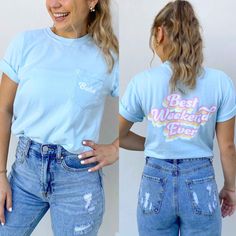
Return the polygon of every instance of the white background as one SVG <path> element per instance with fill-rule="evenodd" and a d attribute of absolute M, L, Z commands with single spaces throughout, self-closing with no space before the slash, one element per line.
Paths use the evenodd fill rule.
<path fill-rule="evenodd" d="M 152 56 L 152 52 L 149 48 L 149 39 L 150 29 L 155 16 L 159 10 L 161 10 L 168 1 L 164 0 L 128 0 L 119 0 L 119 7 L 120 15 L 119 19 L 120 33 L 120 42 L 121 82 L 120 96 L 122 96 L 127 85 L 132 76 L 148 67 Z M 236 31 L 235 26 L 236 20 L 236 16 L 235 12 L 236 4 L 234 0 L 227 0 L 223 1 L 217 0 L 189 0 L 194 6 L 203 30 L 204 45 L 205 65 L 224 70 L 236 83 L 236 69 L 235 65 L 236 59 Z M 120 236 L 137 236 L 136 213 L 137 197 L 141 174 L 144 164 L 144 157 L 142 152 L 132 152 L 121 149 L 120 154 Z M 234 236 L 236 231 L 236 214 L 230 218 L 223 219 L 223 236 Z M 222 188 L 223 178 L 220 164 L 218 148 L 215 148 L 215 158 L 214 162 L 217 180 L 219 188 Z M 133 130 L 144 136 L 146 127 L 144 123 L 139 123 L 135 125 Z M 152 66 L 160 64 L 158 58 Z"/>
<path fill-rule="evenodd" d="M 149 34 L 151 25 L 156 14 L 168 1 L 164 0 L 141 0 L 137 1 L 133 0 L 119 0 L 119 15 L 121 55 L 121 96 L 127 84 L 132 76 L 148 67 L 152 55 L 148 46 Z M 203 30 L 204 43 L 205 65 L 221 69 L 225 71 L 236 83 L 236 69 L 234 65 L 236 60 L 236 32 L 235 28 L 236 16 L 234 11 L 236 4 L 234 0 L 217 1 L 213 0 L 191 0 L 199 17 Z M 4 55 L 5 50 L 10 40 L 17 33 L 27 29 L 32 29 L 50 26 L 51 22 L 44 5 L 44 1 L 16 0 L 8 1 L 0 0 L 2 12 L 1 11 L 0 32 L 0 58 Z M 143 152 L 133 152 L 121 150 L 120 155 L 120 221 L 120 236 L 138 236 L 135 215 L 138 187 L 144 162 Z M 100 236 L 113 236 L 117 230 L 118 226 L 118 164 L 105 169 L 106 207 L 106 212 L 103 225 L 100 232 Z M 101 142 L 109 142 L 117 135 L 117 126 L 116 115 L 110 113 L 118 103 L 112 99 L 109 98 L 102 128 Z M 44 235 L 51 236 L 50 221 L 49 214 L 47 214 L 37 227 L 32 236 L 38 236 Z M 223 236 L 234 236 L 235 229 L 236 215 L 223 220 Z M 221 188 L 223 180 L 218 151 L 216 147 L 215 152 L 215 165 L 218 184 Z M 118 7 L 114 0 L 113 1 L 113 9 L 114 27 L 118 34 Z M 9 166 L 14 159 L 16 139 L 13 137 L 10 148 L 9 159 Z M 134 130 L 141 134 L 145 135 L 145 124 L 136 124 Z M 154 65 L 158 65 L 161 62 L 157 59 Z"/>
<path fill-rule="evenodd" d="M 11 39 L 19 32 L 30 29 L 33 29 L 51 26 L 52 22 L 46 10 L 45 1 L 19 0 L 21 1 L 12 0 L 10 1 L 0 0 L 1 5 L 0 28 L 0 58 L 2 58 Z M 104 169 L 104 177 L 106 197 L 106 211 L 103 224 L 100 231 L 99 236 L 113 236 L 118 230 L 118 200 L 119 196 L 118 191 L 118 164 Z M 117 99 L 109 98 L 106 105 L 105 113 L 101 130 L 101 136 L 100 143 L 109 143 L 113 141 L 118 134 L 118 123 L 117 119 L 118 107 L 118 103 Z M 49 211 L 41 221 L 32 234 L 32 236 L 40 236 L 44 235 L 48 236 L 52 235 Z M 8 160 L 8 171 L 13 163 L 17 141 L 16 137 L 12 137 L 10 147 Z M 118 35 L 118 6 L 115 0 L 112 0 L 112 12 L 114 23 L 114 29 Z"/>

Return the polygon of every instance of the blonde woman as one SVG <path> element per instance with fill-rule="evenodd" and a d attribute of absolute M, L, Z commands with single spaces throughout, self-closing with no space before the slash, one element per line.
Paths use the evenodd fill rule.
<path fill-rule="evenodd" d="M 120 146 L 127 149 L 145 151 L 146 161 L 140 185 L 137 213 L 139 236 L 154 236 L 158 235 L 171 236 L 183 235 L 188 236 L 221 236 L 221 214 L 223 217 L 234 214 L 236 202 L 235 187 L 236 159 L 234 140 L 234 121 L 236 112 L 235 91 L 232 81 L 224 72 L 203 66 L 202 38 L 199 29 L 199 22 L 190 3 L 186 1 L 174 1 L 167 4 L 156 16 L 151 31 L 150 45 L 153 51 L 163 60 L 160 66 L 147 70 L 135 76 L 130 82 L 120 103 Z M 212 162 L 213 158 L 213 141 L 216 130 L 224 176 L 224 185 L 219 194 L 217 188 Z M 145 116 L 147 120 L 148 128 L 146 137 L 142 137 L 130 131 L 133 123 L 142 121 Z"/>
<path fill-rule="evenodd" d="M 16 37 L 10 44 L 3 59 L 0 63 L 0 68 L 3 73 L 0 89 L 0 216 L 1 223 L 0 235 L 22 236 L 29 235 L 50 207 L 53 233 L 58 236 L 85 235 L 96 236 L 101 224 L 104 211 L 104 195 L 102 183 L 101 168 L 116 161 L 118 157 L 117 140 L 107 145 L 97 145 L 106 95 L 118 96 L 118 43 L 111 26 L 110 5 L 110 0 L 46 0 L 47 10 L 54 23 L 53 27 L 23 32 Z M 6 168 L 10 136 L 11 130 L 19 139 L 16 154 L 16 159 L 7 179 Z"/>

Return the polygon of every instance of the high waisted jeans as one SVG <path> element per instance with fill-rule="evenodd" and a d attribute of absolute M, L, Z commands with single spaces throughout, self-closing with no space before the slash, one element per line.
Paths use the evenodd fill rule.
<path fill-rule="evenodd" d="M 26 137 L 21 136 L 18 143 L 16 154 L 16 159 L 9 175 L 9 181 L 12 189 L 13 207 L 12 213 L 5 210 L 6 222 L 5 226 L 0 226 L 0 236 L 29 236 L 40 220 L 50 207 L 52 227 L 53 232 L 55 236 L 72 236 L 77 235 L 92 236 L 96 236 L 99 228 L 101 224 L 104 210 L 104 193 L 102 183 L 101 171 L 89 173 L 88 168 L 95 164 L 81 165 L 77 155 L 68 152 L 61 145 L 45 144 L 40 144 L 33 141 Z"/>
<path fill-rule="evenodd" d="M 139 233 L 140 236 L 178 236 L 180 232 L 181 236 L 221 236 L 221 216 L 218 192 L 211 159 L 207 158 L 170 160 L 163 160 L 147 157 L 140 185 L 137 214 Z"/>

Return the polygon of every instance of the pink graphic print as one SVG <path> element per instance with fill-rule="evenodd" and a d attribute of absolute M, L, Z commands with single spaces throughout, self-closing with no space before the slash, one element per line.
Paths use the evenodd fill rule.
<path fill-rule="evenodd" d="M 197 133 L 201 125 L 204 126 L 211 116 L 216 110 L 216 106 L 212 106 L 209 108 L 202 106 L 196 111 L 197 104 L 199 103 L 199 98 L 195 97 L 191 99 L 184 99 L 178 94 L 169 94 L 164 100 L 162 104 L 163 108 L 158 109 L 154 107 L 148 115 L 148 120 L 151 121 L 153 126 L 164 127 L 164 134 L 166 138 L 166 141 L 170 141 L 181 138 L 182 139 L 190 139 L 194 137 Z"/>

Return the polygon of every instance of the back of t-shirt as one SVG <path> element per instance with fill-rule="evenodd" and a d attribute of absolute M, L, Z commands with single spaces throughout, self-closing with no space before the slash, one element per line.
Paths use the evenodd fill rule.
<path fill-rule="evenodd" d="M 197 80 L 196 88 L 192 90 L 187 89 L 182 86 L 179 91 L 170 93 L 169 83 L 172 73 L 170 63 L 167 61 L 160 66 L 143 72 L 134 77 L 129 84 L 125 93 L 120 103 L 120 114 L 126 119 L 132 122 L 141 122 L 145 116 L 148 123 L 148 128 L 145 146 L 145 155 L 163 159 L 175 159 L 190 158 L 209 157 L 213 156 L 213 142 L 216 122 L 223 122 L 230 119 L 236 115 L 236 101 L 235 90 L 232 81 L 224 72 L 217 70 L 208 68 L 204 68 L 203 72 Z"/>

